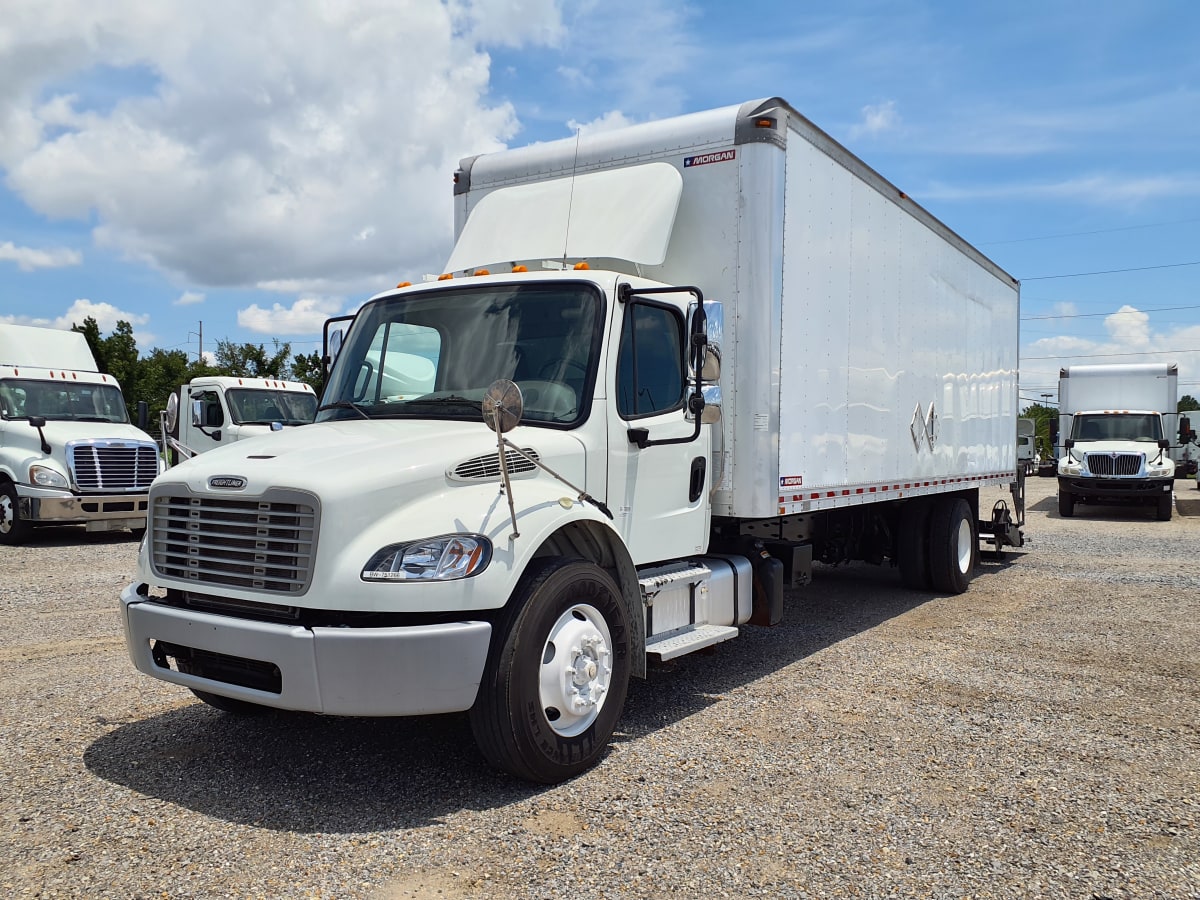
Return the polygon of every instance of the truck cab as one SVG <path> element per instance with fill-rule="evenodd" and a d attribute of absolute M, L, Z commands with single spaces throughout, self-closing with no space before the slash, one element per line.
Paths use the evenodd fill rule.
<path fill-rule="evenodd" d="M 131 423 L 119 383 L 110 375 L 99 372 L 83 334 L 46 328 L 0 324 L 0 544 L 21 544 L 35 527 L 47 525 L 82 525 L 89 531 L 131 530 L 138 534 L 145 528 L 148 490 L 160 467 L 157 447 L 150 437 Z"/>
<path fill-rule="evenodd" d="M 163 429 L 165 457 L 171 466 L 202 452 L 250 438 L 263 436 L 282 429 L 312 423 L 316 417 L 317 398 L 311 386 L 302 382 L 230 376 L 208 376 L 194 379 L 172 394 L 164 415 Z"/>
<path fill-rule="evenodd" d="M 1152 410 L 1091 410 L 1074 413 L 1069 437 L 1064 440 L 1064 455 L 1059 462 L 1059 513 L 1065 517 L 1073 516 L 1075 504 L 1080 502 L 1101 504 L 1132 503 L 1154 506 L 1158 520 L 1170 520 L 1172 512 L 1175 463 L 1168 454 L 1170 440 L 1165 436 L 1161 414 Z"/>

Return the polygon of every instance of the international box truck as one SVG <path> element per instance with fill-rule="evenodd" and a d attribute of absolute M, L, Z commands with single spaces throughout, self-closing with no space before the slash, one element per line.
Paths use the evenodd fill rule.
<path fill-rule="evenodd" d="M 1064 445 L 1058 461 L 1058 504 L 1060 516 L 1073 517 L 1076 504 L 1133 504 L 1153 507 L 1159 520 L 1171 520 L 1176 463 L 1169 453 L 1172 443 L 1170 436 L 1177 425 L 1177 366 L 1173 364 L 1112 364 L 1062 367 L 1059 382 L 1059 430 Z"/>
<path fill-rule="evenodd" d="M 159 470 L 158 450 L 151 437 L 131 424 L 119 383 L 110 375 L 101 373 L 83 334 L 65 330 L 0 323 L 0 544 L 18 545 L 28 539 L 32 528 L 48 525 L 83 525 L 88 531 L 131 530 L 138 533 L 145 528 L 149 487 Z"/>
<path fill-rule="evenodd" d="M 558 782 L 599 760 L 622 712 L 630 677 L 646 677 L 648 660 L 673 658 L 735 638 L 743 627 L 781 622 L 786 588 L 808 583 L 815 565 L 858 561 L 895 566 L 906 586 L 945 595 L 967 591 L 981 547 L 1020 546 L 1023 511 L 1016 452 L 1019 286 L 1014 279 L 778 97 L 464 160 L 454 179 L 456 243 L 441 277 L 378 294 L 360 308 L 341 340 L 316 423 L 263 441 L 213 450 L 163 474 L 152 489 L 150 529 L 121 605 L 129 652 L 139 671 L 190 689 L 217 708 L 244 712 L 269 707 L 357 717 L 467 712 L 476 743 L 492 765 L 532 782 Z M 981 510 L 980 491 L 1013 492 Z"/>
<path fill-rule="evenodd" d="M 172 466 L 199 453 L 249 438 L 266 436 L 286 428 L 313 423 L 319 399 L 311 386 L 301 381 L 233 376 L 198 376 L 172 393 L 161 417 L 160 430 L 162 435 L 164 459 Z"/>

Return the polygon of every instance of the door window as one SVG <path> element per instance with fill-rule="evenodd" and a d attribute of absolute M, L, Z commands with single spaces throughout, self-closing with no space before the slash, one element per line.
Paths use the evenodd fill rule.
<path fill-rule="evenodd" d="M 684 400 L 684 321 L 679 312 L 673 308 L 645 302 L 634 302 L 627 305 L 618 355 L 617 378 L 617 407 L 622 419 L 633 419 L 681 408 Z"/>

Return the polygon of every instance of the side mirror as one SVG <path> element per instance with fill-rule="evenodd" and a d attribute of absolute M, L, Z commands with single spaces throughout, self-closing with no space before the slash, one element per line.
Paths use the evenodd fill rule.
<path fill-rule="evenodd" d="M 198 428 L 203 427 L 203 404 L 201 400 L 193 400 L 191 404 L 191 421 L 192 427 Z"/>
<path fill-rule="evenodd" d="M 1073 448 L 1075 444 L 1074 439 L 1068 438 L 1063 441 L 1063 445 L 1065 449 L 1069 450 Z"/>
<path fill-rule="evenodd" d="M 701 381 L 707 383 L 714 383 L 720 381 L 721 367 L 721 361 L 720 348 L 710 343 L 706 349 L 701 367 L 700 376 Z"/>
<path fill-rule="evenodd" d="M 1188 440 L 1191 432 L 1189 416 L 1181 416 L 1179 419 L 1179 427 L 1178 429 L 1179 443 L 1186 443 Z"/>
<path fill-rule="evenodd" d="M 1169 439 L 1165 438 L 1159 440 L 1158 445 L 1161 449 L 1165 450 L 1169 450 L 1171 443 Z"/>

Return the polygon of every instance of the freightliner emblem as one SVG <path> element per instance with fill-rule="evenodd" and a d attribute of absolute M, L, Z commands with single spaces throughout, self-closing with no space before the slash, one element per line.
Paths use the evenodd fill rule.
<path fill-rule="evenodd" d="M 246 479 L 239 476 L 213 476 L 208 479 L 208 485 L 210 489 L 233 490 L 241 490 L 245 488 L 247 483 Z"/>

